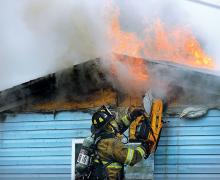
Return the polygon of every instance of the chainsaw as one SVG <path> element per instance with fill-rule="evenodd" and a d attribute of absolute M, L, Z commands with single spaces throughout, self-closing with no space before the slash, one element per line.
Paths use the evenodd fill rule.
<path fill-rule="evenodd" d="M 149 141 L 153 142 L 152 152 L 156 152 L 157 147 L 160 137 L 161 132 L 163 125 L 162 117 L 163 111 L 163 101 L 160 99 L 156 99 L 152 97 L 151 93 L 146 93 L 143 102 L 145 110 L 145 113 L 134 121 L 132 123 L 129 130 L 129 141 L 132 142 L 136 142 Z"/>

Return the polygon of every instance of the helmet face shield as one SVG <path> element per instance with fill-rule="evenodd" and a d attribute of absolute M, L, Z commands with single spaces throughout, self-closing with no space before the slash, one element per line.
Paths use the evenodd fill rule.
<path fill-rule="evenodd" d="M 109 115 L 112 116 L 113 116 L 113 114 L 104 104 L 98 111 L 104 112 Z"/>
<path fill-rule="evenodd" d="M 106 108 L 108 107 L 104 105 L 97 111 L 103 112 L 109 116 L 111 116 L 111 119 L 116 119 L 116 113 L 113 112 L 108 109 L 110 108 Z"/>

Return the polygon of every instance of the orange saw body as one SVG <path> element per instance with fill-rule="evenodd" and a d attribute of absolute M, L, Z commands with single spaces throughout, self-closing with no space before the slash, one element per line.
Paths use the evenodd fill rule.
<path fill-rule="evenodd" d="M 156 149 L 156 147 L 159 141 L 160 135 L 163 125 L 162 118 L 163 108 L 163 104 L 162 100 L 158 99 L 157 99 L 155 100 L 154 101 L 152 106 L 151 119 L 151 127 L 153 131 L 154 132 L 150 133 L 149 132 L 148 139 L 154 142 L 154 148 L 152 149 Z"/>
<path fill-rule="evenodd" d="M 129 133 L 129 141 L 134 142 L 140 142 L 140 139 L 137 139 L 136 136 L 137 127 L 140 123 L 144 121 L 148 121 L 149 126 L 149 130 L 147 131 L 145 140 L 149 140 L 153 142 L 154 143 L 153 150 L 156 150 L 158 142 L 159 142 L 160 135 L 163 125 L 162 119 L 163 109 L 163 103 L 161 99 L 154 99 L 152 104 L 151 111 L 150 115 L 145 115 L 136 119 L 136 120 L 131 123 Z"/>

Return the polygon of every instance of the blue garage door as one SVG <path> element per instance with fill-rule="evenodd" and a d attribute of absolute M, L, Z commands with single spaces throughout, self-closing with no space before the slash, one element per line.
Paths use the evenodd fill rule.
<path fill-rule="evenodd" d="M 181 180 L 190 179 L 220 179 L 220 111 L 213 110 L 208 113 L 208 115 L 203 118 L 191 120 L 186 120 L 172 117 L 165 119 L 169 121 L 165 126 L 162 132 L 161 138 L 157 152 L 155 156 L 155 163 L 154 176 L 156 180 L 159 179 L 167 180 L 174 179 L 183 179 Z"/>
<path fill-rule="evenodd" d="M 0 179 L 5 180 L 71 180 L 71 142 L 72 138 L 82 138 L 90 134 L 90 123 L 91 115 L 87 113 L 73 112 L 63 112 L 56 115 L 52 114 L 29 114 L 7 115 L 6 118 L 0 121 Z"/>

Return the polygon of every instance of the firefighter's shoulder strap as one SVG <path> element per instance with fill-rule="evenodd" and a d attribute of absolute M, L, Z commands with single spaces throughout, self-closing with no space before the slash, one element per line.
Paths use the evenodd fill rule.
<path fill-rule="evenodd" d="M 113 138 L 115 137 L 115 135 L 111 133 L 107 133 L 105 132 L 103 133 L 97 134 L 95 137 L 95 141 L 94 146 L 95 144 L 95 150 L 99 149 L 97 147 L 99 142 L 104 139 Z M 96 154 L 98 162 L 101 164 L 103 164 L 103 163 L 99 156 L 97 155 L 99 154 Z M 113 164 L 113 161 L 109 161 L 103 165 L 106 167 L 109 166 L 112 162 Z"/>
<path fill-rule="evenodd" d="M 104 162 L 99 156 L 97 151 L 98 147 L 97 149 L 98 144 L 101 140 L 110 138 L 114 138 L 114 135 L 112 134 L 104 133 L 100 133 L 96 135 L 95 134 L 94 149 L 94 155 L 95 155 L 93 160 L 92 177 L 93 177 L 95 178 L 93 179 L 98 179 L 107 180 L 108 178 L 108 174 L 106 169 L 108 165 L 109 166 L 112 162 L 113 164 L 113 161 L 109 161 L 105 163 Z M 90 178 L 92 179 L 94 178 Z"/>
<path fill-rule="evenodd" d="M 98 144 L 101 140 L 110 138 L 114 138 L 116 136 L 114 134 L 110 133 L 103 132 L 103 133 L 96 134 L 95 137 L 95 143 L 94 143 L 96 147 L 95 148 L 97 149 Z"/>
<path fill-rule="evenodd" d="M 105 167 L 110 168 L 123 168 L 123 164 L 120 163 L 113 160 L 109 160 L 101 159 L 100 158 L 98 154 L 99 153 L 96 153 L 96 158 L 98 158 L 94 161 L 97 162 L 97 161 L 105 166 Z M 98 135 L 96 139 L 95 137 L 96 150 L 97 150 L 97 146 L 100 141 L 104 139 L 115 138 L 115 134 L 109 133 L 104 132 L 104 133 Z"/>

